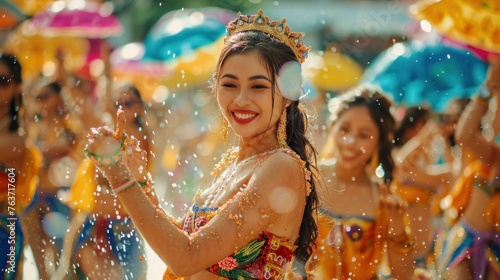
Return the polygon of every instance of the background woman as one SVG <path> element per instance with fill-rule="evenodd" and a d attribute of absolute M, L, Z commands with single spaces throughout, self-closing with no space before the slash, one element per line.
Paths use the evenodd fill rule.
<path fill-rule="evenodd" d="M 412 261 L 408 254 L 413 248 L 413 237 L 405 222 L 406 204 L 397 196 L 388 194 L 387 186 L 392 180 L 394 163 L 391 155 L 393 134 L 395 122 L 390 112 L 391 102 L 376 88 L 360 86 L 330 101 L 329 106 L 331 124 L 325 149 L 321 156 L 319 167 L 324 180 L 318 191 L 320 202 L 318 221 L 319 234 L 316 244 L 316 251 L 308 265 L 310 279 L 372 279 L 382 274 L 383 265 L 387 263 L 392 269 L 392 276 L 398 279 L 408 279 L 412 268 Z M 397 262 L 405 265 L 397 270 L 393 265 Z M 388 247 L 388 260 L 385 259 L 385 243 Z"/>
<path fill-rule="evenodd" d="M 0 252 L 0 279 L 22 279 L 22 268 L 24 244 L 24 235 L 30 225 L 21 220 L 22 214 L 32 199 L 36 188 L 37 173 L 41 162 L 41 155 L 36 147 L 29 144 L 26 138 L 26 128 L 21 121 L 23 109 L 22 96 L 22 69 L 17 57 L 3 52 L 0 56 L 0 175 Z"/>

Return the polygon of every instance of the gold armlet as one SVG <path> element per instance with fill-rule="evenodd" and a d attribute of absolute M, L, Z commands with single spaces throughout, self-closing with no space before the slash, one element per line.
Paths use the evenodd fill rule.
<path fill-rule="evenodd" d="M 490 98 L 481 96 L 476 96 L 471 99 L 477 101 L 477 103 L 481 104 L 487 107 L 489 104 L 489 102 Z"/>

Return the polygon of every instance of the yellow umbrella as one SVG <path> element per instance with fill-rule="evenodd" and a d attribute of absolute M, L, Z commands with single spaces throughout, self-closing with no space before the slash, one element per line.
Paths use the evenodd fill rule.
<path fill-rule="evenodd" d="M 442 34 L 452 39 L 487 51 L 500 52 L 500 1 L 496 0 L 484 0 L 480 1 L 474 0 L 422 0 L 409 7 L 409 13 L 421 20 L 426 20 Z"/>
<path fill-rule="evenodd" d="M 169 88 L 174 89 L 178 87 L 182 88 L 203 85 L 207 85 L 207 82 L 212 74 L 217 62 L 218 56 L 223 46 L 223 37 L 220 38 L 212 44 L 198 48 L 192 55 L 187 55 L 183 56 L 178 59 L 171 62 L 166 62 L 167 69 L 171 69 L 170 75 L 163 77 L 163 83 Z"/>
<path fill-rule="evenodd" d="M 143 60 L 144 50 L 144 45 L 141 43 L 130 43 L 114 51 L 111 55 L 111 62 L 113 66 L 113 75 L 117 83 L 124 81 L 132 82 L 141 90 L 142 96 L 146 102 L 154 101 L 159 102 L 165 100 L 170 92 L 175 92 L 179 90 L 192 89 L 200 86 L 206 88 L 208 85 L 208 81 L 215 67 L 219 53 L 222 48 L 223 42 L 222 37 L 212 44 L 198 48 L 193 54 L 183 56 L 170 62 Z"/>
<path fill-rule="evenodd" d="M 54 0 L 9 0 L 9 3 L 10 2 L 16 6 L 23 14 L 28 15 L 32 15 L 48 7 L 55 2 L 57 1 Z"/>
<path fill-rule="evenodd" d="M 63 36 L 51 37 L 45 37 L 41 34 L 37 33 L 31 24 L 27 20 L 17 28 L 7 36 L 6 41 L 3 47 L 4 51 L 16 54 L 18 57 L 23 67 L 23 79 L 30 80 L 36 77 L 41 73 L 51 74 L 50 72 L 55 70 L 56 56 L 56 52 L 59 48 L 63 49 L 65 56 L 65 67 L 71 71 L 77 70 L 83 67 L 86 62 L 86 58 L 89 50 L 89 45 L 87 39 Z"/>
<path fill-rule="evenodd" d="M 363 73 L 363 69 L 359 64 L 349 57 L 333 50 L 335 48 L 330 48 L 329 50 L 320 52 L 313 52 L 309 53 L 308 57 L 302 66 L 305 80 L 310 82 L 314 87 L 320 90 L 343 90 L 358 84 Z"/>

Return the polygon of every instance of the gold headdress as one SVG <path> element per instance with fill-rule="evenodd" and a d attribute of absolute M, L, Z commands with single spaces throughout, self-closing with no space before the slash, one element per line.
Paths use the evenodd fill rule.
<path fill-rule="evenodd" d="M 291 32 L 289 28 L 286 24 L 286 19 L 284 18 L 279 22 L 275 20 L 270 21 L 269 17 L 263 15 L 262 10 L 259 10 L 257 15 L 243 15 L 239 12 L 236 19 L 233 20 L 226 26 L 229 37 L 230 36 L 239 32 L 254 30 L 255 31 L 260 31 L 276 37 L 290 47 L 294 53 L 299 63 L 304 62 L 308 55 L 310 48 L 305 46 L 302 39 L 302 34 L 297 32 Z"/>

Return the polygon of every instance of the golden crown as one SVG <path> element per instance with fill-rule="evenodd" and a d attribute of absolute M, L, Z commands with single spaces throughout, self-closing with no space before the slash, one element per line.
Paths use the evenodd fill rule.
<path fill-rule="evenodd" d="M 304 62 L 308 55 L 310 48 L 305 46 L 302 39 L 302 34 L 297 32 L 291 32 L 289 28 L 286 24 L 286 19 L 284 18 L 279 22 L 275 20 L 270 21 L 269 17 L 263 15 L 262 9 L 255 15 L 243 15 L 239 11 L 237 18 L 228 23 L 227 28 L 228 35 L 230 36 L 239 32 L 254 30 L 255 31 L 260 31 L 273 36 L 280 40 L 290 47 L 294 53 L 299 63 Z"/>

